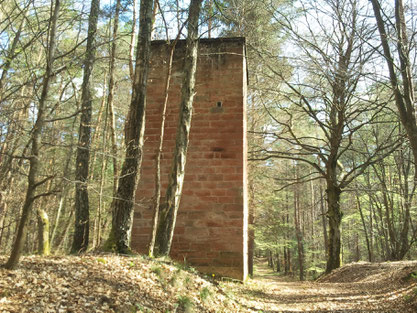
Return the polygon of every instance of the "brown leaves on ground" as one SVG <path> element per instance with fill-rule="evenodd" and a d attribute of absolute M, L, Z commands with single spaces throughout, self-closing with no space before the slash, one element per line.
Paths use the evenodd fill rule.
<path fill-rule="evenodd" d="M 343 312 L 348 313 L 371 312 L 392 313 L 396 312 L 407 313 L 417 313 L 417 262 L 407 262 L 377 263 L 356 263 L 347 265 L 337 270 L 315 282 L 307 282 L 291 281 L 274 273 L 261 262 L 258 266 L 258 275 L 244 286 L 229 284 L 228 288 L 241 295 L 240 301 L 245 307 L 264 312 L 313 312 L 318 313 L 323 312 Z"/>
<path fill-rule="evenodd" d="M 196 273 L 176 264 L 139 257 L 126 257 L 110 255 L 88 255 L 80 257 L 72 256 L 49 257 L 45 258 L 34 256 L 24 257 L 18 269 L 11 271 L 0 268 L 0 312 L 130 312 L 301 312 L 386 312 L 417 312 L 417 262 L 367 263 L 357 263 L 345 266 L 322 278 L 317 282 L 299 282 L 285 280 L 271 271 L 261 262 L 258 268 L 258 276 L 244 284 L 228 282 L 213 283 L 210 278 L 204 278 Z M 0 257 L 0 263 L 4 263 L 7 257 Z"/>
<path fill-rule="evenodd" d="M 0 268 L 0 312 L 110 312 L 242 312 L 237 302 L 227 296 L 214 284 L 208 280 L 201 277 L 176 265 L 138 257 L 124 257 L 109 255 L 99 256 L 65 256 L 44 258 L 35 256 L 24 257 L 18 269 L 11 271 Z M 0 263 L 4 263 L 7 257 L 0 257 Z"/>

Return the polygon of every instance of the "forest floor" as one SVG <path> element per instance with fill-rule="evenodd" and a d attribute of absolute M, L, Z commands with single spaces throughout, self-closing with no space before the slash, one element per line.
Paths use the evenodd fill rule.
<path fill-rule="evenodd" d="M 255 277 L 244 284 L 201 275 L 194 270 L 172 262 L 153 260 L 143 257 L 124 257 L 109 255 L 86 255 L 81 257 L 69 256 L 40 257 L 34 256 L 24 256 L 18 269 L 11 271 L 0 268 L 0 312 L 122 312 L 232 312 L 313 312 L 317 313 L 332 312 L 402 312 L 417 312 L 417 262 L 367 263 L 356 263 L 344 266 L 315 282 L 306 282 L 292 281 L 273 272 L 260 259 L 257 263 Z M 0 264 L 4 263 L 8 258 L 0 256 Z"/>
<path fill-rule="evenodd" d="M 257 261 L 255 266 L 256 272 L 254 278 L 244 285 L 228 284 L 227 288 L 240 295 L 239 303 L 255 311 L 268 312 L 309 312 L 313 313 L 336 312 L 356 313 L 375 312 L 387 312 L 417 313 L 417 261 L 410 261 L 379 263 L 369 263 L 363 262 L 348 264 L 313 282 L 301 282 L 284 276 L 280 276 L 267 267 L 266 261 L 262 262 Z"/>

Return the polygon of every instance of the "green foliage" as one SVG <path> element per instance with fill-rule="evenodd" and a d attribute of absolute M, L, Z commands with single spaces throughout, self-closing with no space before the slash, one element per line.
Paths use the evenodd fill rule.
<path fill-rule="evenodd" d="M 139 303 L 135 303 L 132 307 L 131 312 L 134 313 L 139 312 L 150 313 L 153 311 L 150 309 L 146 308 L 142 305 Z"/>
<path fill-rule="evenodd" d="M 202 301 L 206 301 L 210 295 L 211 293 L 208 287 L 204 287 L 200 292 L 200 297 Z"/>
<path fill-rule="evenodd" d="M 162 268 L 160 266 L 156 265 L 155 265 L 151 267 L 151 271 L 157 276 L 161 278 L 162 276 Z"/>
<path fill-rule="evenodd" d="M 186 312 L 192 312 L 194 305 L 193 301 L 189 297 L 184 295 L 180 295 L 177 299 L 177 308 Z"/>
<path fill-rule="evenodd" d="M 193 267 L 186 262 L 186 260 L 183 261 L 185 262 L 174 262 L 174 265 L 177 267 L 178 271 L 186 271 L 192 273 L 198 273 L 198 271 Z"/>
<path fill-rule="evenodd" d="M 97 258 L 96 260 L 98 263 L 107 264 L 107 260 L 103 258 Z"/>

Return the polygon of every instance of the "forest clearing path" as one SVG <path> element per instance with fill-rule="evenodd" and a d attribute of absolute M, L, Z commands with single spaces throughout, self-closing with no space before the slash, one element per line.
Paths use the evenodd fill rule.
<path fill-rule="evenodd" d="M 265 262 L 257 263 L 255 277 L 245 285 L 237 286 L 235 292 L 239 294 L 242 305 L 256 312 L 313 312 L 317 313 L 326 312 L 403 312 L 417 312 L 415 297 L 417 281 L 404 282 L 402 277 L 410 277 L 410 269 L 415 269 L 416 262 L 407 262 L 395 271 L 387 271 L 386 267 L 380 264 L 360 263 L 345 266 L 318 282 L 304 281 L 291 281 L 291 278 L 279 276 L 268 267 Z M 371 274 L 367 276 L 364 272 Z"/>

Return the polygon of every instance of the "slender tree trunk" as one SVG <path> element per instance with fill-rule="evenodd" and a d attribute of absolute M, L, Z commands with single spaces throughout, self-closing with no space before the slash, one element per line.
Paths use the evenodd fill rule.
<path fill-rule="evenodd" d="M 371 252 L 372 260 L 371 262 L 375 261 L 374 258 L 374 223 L 373 218 L 374 214 L 373 205 L 371 200 L 369 196 L 368 195 L 369 207 L 369 211 L 370 209 L 369 216 L 369 231 L 370 251 Z"/>
<path fill-rule="evenodd" d="M 284 242 L 283 249 L 283 260 L 284 274 L 287 275 L 288 273 L 287 253 L 288 248 L 287 245 L 287 232 L 284 232 L 283 237 Z M 284 214 L 282 217 L 282 222 L 284 226 L 286 223 L 286 219 Z M 286 198 L 286 209 L 288 209 L 288 195 Z"/>
<path fill-rule="evenodd" d="M 74 150 L 73 145 L 74 147 L 74 140 L 71 136 L 70 143 L 70 147 L 67 152 L 64 170 L 63 171 L 63 178 L 61 184 L 62 191 L 59 195 L 58 207 L 56 211 L 56 215 L 55 215 L 52 229 L 50 239 L 50 243 L 52 250 L 55 246 L 54 244 L 59 225 L 61 216 L 65 213 L 66 209 L 66 205 L 68 197 L 68 193 L 70 190 L 67 185 L 66 182 L 70 174 L 70 167 Z M 72 124 L 72 130 L 74 130 L 76 124 L 76 120 L 75 118 Z"/>
<path fill-rule="evenodd" d="M 212 38 L 211 34 L 212 32 L 212 23 L 213 5 L 213 0 L 208 0 L 207 5 L 209 19 L 208 17 L 208 38 Z"/>
<path fill-rule="evenodd" d="M 313 240 L 314 236 L 314 219 L 316 208 L 315 190 L 313 182 L 313 179 L 310 183 L 311 197 L 311 206 L 310 217 L 311 215 L 310 221 L 311 237 Z"/>
<path fill-rule="evenodd" d="M 132 98 L 125 129 L 125 133 L 126 153 L 119 180 L 117 194 L 115 199 L 112 220 L 112 228 L 108 239 L 104 248 L 107 250 L 113 250 L 119 253 L 131 253 L 130 248 L 130 240 L 134 209 L 134 199 L 135 193 L 139 179 L 139 172 L 142 160 L 145 124 L 146 99 L 147 79 L 149 71 L 150 49 L 152 25 L 153 0 L 141 0 L 140 11 L 140 24 L 137 51 L 135 73 Z"/>
<path fill-rule="evenodd" d="M 104 188 L 105 178 L 105 172 L 107 165 L 107 158 L 103 156 L 103 158 L 100 173 L 100 179 L 99 196 L 98 209 L 97 207 L 96 217 L 94 221 L 94 238 L 93 243 L 94 247 L 99 247 L 101 243 L 102 231 L 101 222 L 102 224 L 102 217 L 104 210 L 103 192 Z M 103 140 L 103 146 L 104 144 L 104 140 Z"/>
<path fill-rule="evenodd" d="M 44 208 L 47 204 L 45 196 L 41 201 L 37 209 L 38 229 L 38 254 L 44 256 L 50 255 L 50 235 L 49 231 L 50 227 L 50 222 L 48 214 Z M 52 188 L 52 182 L 53 181 L 49 180 L 46 187 L 47 193 L 50 193 Z M 49 168 L 53 168 L 53 159 L 51 159 L 49 163 Z"/>
<path fill-rule="evenodd" d="M 268 258 L 267 256 L 268 261 L 268 265 L 273 271 L 275 267 L 273 254 L 271 250 L 268 250 Z"/>
<path fill-rule="evenodd" d="M 189 135 L 192 115 L 195 83 L 195 76 L 197 64 L 198 42 L 198 22 L 202 0 L 191 0 L 189 11 L 188 24 L 188 30 L 185 61 L 184 68 L 184 78 L 182 86 L 182 91 L 179 118 L 173 164 L 164 203 L 161 207 L 161 211 L 156 238 L 156 242 L 155 249 L 156 255 L 168 255 L 170 252 L 182 190 L 184 180 L 187 152 L 189 141 Z"/>
<path fill-rule="evenodd" d="M 376 222 L 376 226 L 378 231 L 381 244 L 381 249 L 384 256 L 384 260 L 389 260 L 392 253 L 392 250 L 389 241 L 389 236 L 387 232 L 387 227 L 386 223 L 383 218 L 382 206 L 377 202 L 379 200 L 373 200 L 378 212 L 378 218 L 375 219 Z M 379 217 L 379 221 L 378 223 L 378 219 Z"/>
<path fill-rule="evenodd" d="M 49 218 L 45 210 L 43 210 L 40 206 L 37 211 L 38 217 L 38 254 L 45 256 L 49 255 L 50 254 L 50 250 L 49 229 L 50 227 Z"/>
<path fill-rule="evenodd" d="M 115 128 L 116 128 L 114 109 L 114 89 L 115 85 L 114 74 L 115 63 L 117 48 L 117 42 L 119 18 L 121 7 L 121 0 L 117 0 L 116 5 L 112 38 L 112 43 L 110 55 L 109 74 L 109 85 L 108 90 L 107 104 L 109 116 L 109 121 L 111 140 L 112 148 L 113 174 L 113 196 L 115 196 L 117 191 L 118 173 L 117 152 L 118 152 Z"/>
<path fill-rule="evenodd" d="M 130 45 L 129 54 L 129 69 L 130 77 L 133 84 L 134 82 L 135 77 L 134 56 L 136 38 L 136 20 L 137 16 L 136 11 L 137 13 L 136 6 L 136 1 L 137 0 L 133 1 L 132 24 L 132 28 Z"/>
<path fill-rule="evenodd" d="M 360 201 L 358 195 L 356 195 L 357 207 L 359 211 L 363 228 L 365 236 L 368 254 L 368 258 L 369 262 L 373 262 L 373 258 L 372 253 L 371 246 L 370 242 L 366 225 L 365 219 Z"/>
<path fill-rule="evenodd" d="M 72 209 L 67 219 L 67 221 L 63 231 L 60 236 L 60 238 L 57 243 L 56 246 L 57 251 L 61 251 L 64 250 L 66 245 L 65 244 L 67 239 L 69 235 L 69 231 L 73 220 L 74 211 L 73 213 Z"/>
<path fill-rule="evenodd" d="M 356 247 L 355 252 L 356 250 L 355 258 L 355 262 L 359 262 L 361 258 L 360 250 L 359 245 L 359 236 L 357 232 L 355 235 L 355 243 Z"/>
<path fill-rule="evenodd" d="M 2 101 L 4 83 L 10 69 L 11 63 L 13 59 L 15 56 L 15 52 L 18 44 L 20 40 L 21 35 L 26 22 L 26 16 L 29 10 L 29 5 L 27 5 L 23 10 L 23 16 L 22 20 L 10 46 L 10 48 L 5 59 L 5 61 L 2 65 L 2 72 L 0 78 L 0 105 Z"/>
<path fill-rule="evenodd" d="M 66 193 L 65 191 L 60 195 L 59 202 L 57 212 L 55 218 L 55 220 L 53 224 L 50 240 L 50 244 L 52 248 L 55 240 L 56 234 L 58 227 L 60 218 L 64 207 L 66 203 Z"/>
<path fill-rule="evenodd" d="M 104 88 L 100 106 L 95 127 L 94 126 L 94 131 L 91 142 L 91 145 L 95 145 L 96 149 L 94 149 L 90 158 L 90 163 L 89 167 L 94 170 L 89 171 L 89 176 L 88 181 L 94 181 L 95 177 L 95 173 L 94 169 L 96 164 L 99 149 L 102 149 L 101 153 L 104 157 L 104 153 L 105 147 L 101 145 L 104 143 L 98 141 L 101 134 L 103 137 L 106 131 L 107 121 L 107 108 L 105 108 L 106 104 L 106 96 L 107 90 Z M 107 78 L 105 74 L 105 78 L 103 83 L 105 87 L 107 83 Z M 104 115 L 106 114 L 104 124 L 102 121 Z"/>
<path fill-rule="evenodd" d="M 153 205 L 154 209 L 152 224 L 152 231 L 151 238 L 149 246 L 149 256 L 154 257 L 154 252 L 156 236 L 158 224 L 159 211 L 161 194 L 161 158 L 163 146 L 166 114 L 166 111 L 168 102 L 170 83 L 171 79 L 173 58 L 175 50 L 176 40 L 171 46 L 168 65 L 166 78 L 165 85 L 165 94 L 164 101 L 162 107 L 159 141 L 158 147 L 156 152 L 155 165 L 155 189 Z"/>
<path fill-rule="evenodd" d="M 291 254 L 291 250 L 289 246 L 287 246 L 287 253 L 286 257 L 287 257 L 286 261 L 287 267 L 286 273 L 289 275 L 293 274 L 292 273 L 292 269 Z M 286 223 L 289 227 L 290 224 L 290 221 L 289 214 L 288 212 L 286 215 Z M 289 244 L 289 236 L 287 233 L 287 244 Z M 289 212 L 288 210 L 286 211 Z"/>
<path fill-rule="evenodd" d="M 157 150 L 156 148 L 155 169 L 155 190 L 153 198 L 153 210 L 154 208 L 152 223 L 152 228 L 151 239 L 149 245 L 149 256 L 154 258 L 154 253 L 156 237 L 157 232 L 160 209 L 161 187 L 161 157 L 163 149 L 164 137 L 166 114 L 169 96 L 169 92 L 171 80 L 172 73 L 173 59 L 176 45 L 181 36 L 181 32 L 179 32 L 175 40 L 171 43 L 167 70 L 165 82 L 165 86 L 164 93 L 165 91 L 164 101 L 162 105 L 162 109 L 160 127 L 159 142 Z M 157 0 L 154 7 L 159 6 L 159 2 Z M 167 30 L 167 39 L 168 37 L 168 25 L 165 25 Z M 154 19 L 155 17 L 155 9 L 154 11 Z"/>
<path fill-rule="evenodd" d="M 152 28 L 151 39 L 154 40 L 156 36 L 156 28 L 154 26 L 156 19 L 157 14 L 158 12 L 159 4 L 159 0 L 155 0 L 154 7 L 153 5 L 152 20 Z M 167 39 L 168 41 L 168 38 Z"/>
<path fill-rule="evenodd" d="M 29 165 L 28 182 L 26 194 L 18 227 L 17 232 L 11 254 L 5 266 L 7 269 L 11 269 L 15 268 L 19 261 L 24 243 L 25 234 L 27 221 L 32 210 L 34 200 L 36 199 L 36 189 L 43 183 L 36 180 L 39 175 L 41 159 L 39 159 L 40 153 L 39 148 L 42 131 L 45 122 L 44 118 L 46 107 L 46 102 L 48 95 L 51 77 L 53 73 L 53 64 L 55 56 L 56 44 L 56 37 L 57 23 L 60 6 L 60 0 L 55 0 L 55 2 L 49 30 L 49 45 L 47 55 L 47 60 L 46 69 L 43 82 L 41 95 L 39 101 L 37 112 L 36 121 L 32 131 L 30 140 L 31 144 L 31 154 L 29 160 Z"/>
<path fill-rule="evenodd" d="M 0 248 L 4 233 L 6 217 L 9 211 L 8 200 L 14 191 L 13 186 L 15 180 L 15 176 L 11 174 L 14 167 L 14 159 L 11 155 L 14 155 L 17 150 L 21 145 L 22 141 L 22 136 L 19 136 L 18 129 L 20 127 L 24 128 L 26 125 L 20 125 L 14 122 L 8 125 L 5 137 L 0 150 Z M 26 110 L 18 110 L 12 115 L 11 120 L 14 121 L 27 120 L 27 114 Z M 27 94 L 26 88 L 23 87 L 20 96 L 23 100 L 26 96 L 28 99 L 32 96 Z M 30 139 L 23 150 L 22 155 L 26 155 L 30 144 Z M 23 162 L 23 158 L 17 162 L 16 168 L 19 168 Z M 4 152 L 10 153 L 10 157 Z M 0 88 L 0 94 L 2 92 Z M 9 239 L 9 236 L 5 237 Z"/>
<path fill-rule="evenodd" d="M 302 231 L 300 227 L 300 205 L 299 188 L 299 184 L 298 182 L 294 187 L 294 223 L 297 242 L 298 261 L 299 265 L 299 277 L 300 281 L 304 281 L 304 255 L 303 236 Z M 297 165 L 295 165 L 296 169 L 295 168 L 296 173 L 295 178 L 297 183 L 299 179 L 298 174 L 298 170 Z"/>
<path fill-rule="evenodd" d="M 281 272 L 281 261 L 279 251 L 277 248 L 276 253 L 276 272 Z"/>
<path fill-rule="evenodd" d="M 75 186 L 75 224 L 73 242 L 71 249 L 71 253 L 80 253 L 87 251 L 89 240 L 89 225 L 90 223 L 89 214 L 88 179 L 89 171 L 90 147 L 91 143 L 92 96 L 91 79 L 95 58 L 96 48 L 95 43 L 97 28 L 98 17 L 100 8 L 100 0 L 92 0 L 89 18 L 88 32 L 86 54 L 83 65 L 82 102 L 82 109 L 79 132 L 79 139 L 77 149 L 75 177 L 76 181 Z"/>
<path fill-rule="evenodd" d="M 397 161 L 398 162 L 397 166 L 398 172 L 400 176 L 400 182 L 403 181 L 403 187 L 400 192 L 401 197 L 400 202 L 398 205 L 403 209 L 400 216 L 402 217 L 402 227 L 400 231 L 400 239 L 399 258 L 402 259 L 404 258 L 409 250 L 411 245 L 409 237 L 410 226 L 411 216 L 411 208 L 413 196 L 416 186 L 411 190 L 408 179 L 410 172 L 411 162 L 407 160 L 407 157 L 404 153 L 403 148 L 400 151 L 400 156 Z"/>
<path fill-rule="evenodd" d="M 321 215 L 322 219 L 323 233 L 324 245 L 326 253 L 326 257 L 327 259 L 329 243 L 328 237 L 327 226 L 327 218 L 326 220 L 327 213 L 325 210 L 325 205 L 324 196 L 321 184 L 320 185 L 320 203 Z"/>
<path fill-rule="evenodd" d="M 284 260 L 283 258 L 284 264 L 284 271 L 285 275 L 288 275 L 289 272 L 287 253 L 288 248 L 285 246 L 284 245 L 283 252 L 283 256 Z"/>
<path fill-rule="evenodd" d="M 399 61 L 399 65 L 395 65 L 395 59 L 393 58 L 387 33 L 381 11 L 380 1 L 376 0 L 371 0 L 376 21 L 379 32 L 384 55 L 388 66 L 390 81 L 401 122 L 408 136 L 414 159 L 414 164 L 417 164 L 417 125 L 415 111 L 415 98 L 412 72 L 409 52 L 410 50 L 407 34 L 407 29 L 405 21 L 403 2 L 402 0 L 395 0 L 395 23 L 397 35 L 395 39 L 397 47 L 397 52 Z M 395 68 L 399 69 L 401 80 L 398 76 Z M 415 181 L 417 181 L 417 170 L 415 170 Z"/>

